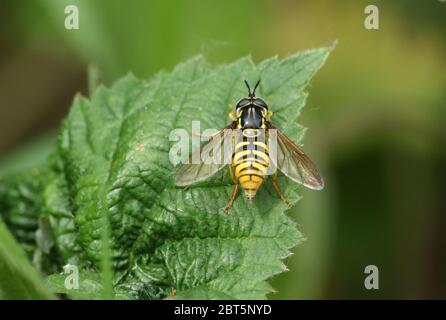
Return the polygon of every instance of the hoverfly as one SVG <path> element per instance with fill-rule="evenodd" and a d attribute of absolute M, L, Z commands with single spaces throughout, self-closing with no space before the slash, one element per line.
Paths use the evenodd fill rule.
<path fill-rule="evenodd" d="M 248 82 L 244 80 L 248 90 L 248 97 L 242 98 L 236 105 L 229 115 L 232 122 L 226 127 L 214 135 L 220 138 L 217 147 L 222 149 L 228 131 L 240 132 L 232 136 L 233 140 L 229 167 L 234 186 L 232 196 L 224 211 L 228 211 L 232 206 L 237 194 L 239 186 L 244 190 L 245 195 L 248 200 L 253 200 L 257 191 L 267 177 L 267 171 L 272 161 L 275 169 L 272 175 L 272 185 L 279 196 L 289 207 L 290 205 L 277 183 L 277 168 L 290 179 L 310 189 L 319 190 L 323 189 L 324 182 L 317 168 L 309 158 L 294 142 L 287 137 L 270 122 L 272 114 L 267 103 L 261 98 L 254 96 L 260 80 L 256 84 L 252 92 Z M 177 170 L 174 176 L 175 184 L 179 186 L 186 186 L 208 179 L 229 163 L 223 161 L 219 163 L 204 163 L 194 164 L 190 163 L 182 164 Z M 276 137 L 276 156 L 271 158 L 270 149 L 266 142 L 274 130 Z M 204 144 L 197 152 L 201 154 L 208 152 L 210 148 L 216 147 L 212 140 Z"/>

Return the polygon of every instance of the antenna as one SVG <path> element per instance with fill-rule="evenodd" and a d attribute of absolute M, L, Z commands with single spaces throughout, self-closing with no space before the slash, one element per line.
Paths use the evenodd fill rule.
<path fill-rule="evenodd" d="M 253 91 L 252 96 L 255 96 L 255 92 L 257 88 L 260 83 L 260 79 L 259 79 L 256 84 Z"/>
<path fill-rule="evenodd" d="M 244 80 L 246 86 L 247 86 L 250 98 L 251 97 L 254 95 L 251 93 L 251 90 L 248 82 L 246 81 L 248 80 Z"/>

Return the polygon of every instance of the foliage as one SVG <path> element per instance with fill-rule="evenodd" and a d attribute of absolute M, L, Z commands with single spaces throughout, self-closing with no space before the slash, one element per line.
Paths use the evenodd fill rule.
<path fill-rule="evenodd" d="M 272 105 L 274 123 L 296 141 L 301 140 L 305 129 L 295 122 L 307 98 L 305 87 L 328 56 L 330 48 L 321 48 L 296 54 L 282 60 L 272 58 L 255 65 L 249 57 L 224 65 L 211 65 L 200 56 L 179 65 L 171 72 L 161 72 L 148 80 L 139 80 L 128 74 L 109 88 L 102 86 L 96 88 L 90 99 L 77 96 L 61 130 L 57 147 L 37 183 L 35 179 L 6 178 L 0 190 L 0 214 L 14 231 L 15 225 L 11 221 L 30 216 L 28 232 L 36 247 L 52 265 L 41 268 L 50 273 L 68 263 L 77 265 L 81 270 L 81 282 L 89 284 L 74 293 L 64 289 L 62 275 L 51 275 L 47 282 L 53 290 L 79 298 L 99 297 L 166 298 L 175 290 L 178 298 L 210 298 L 261 299 L 272 290 L 265 280 L 287 269 L 282 260 L 290 254 L 289 249 L 304 239 L 286 213 L 287 207 L 275 194 L 269 183 L 262 187 L 254 204 L 239 196 L 229 214 L 223 212 L 231 194 L 232 184 L 225 170 L 207 181 L 185 189 L 175 187 L 171 177 L 173 168 L 169 161 L 169 133 L 176 128 L 191 130 L 191 120 L 201 120 L 201 129 L 224 127 L 227 123 L 227 106 L 247 94 L 242 80 L 263 80 L 257 93 Z M 298 186 L 280 177 L 279 182 L 293 205 L 298 201 Z M 12 179 L 17 179 L 25 186 L 7 187 Z M 25 191 L 32 188 L 32 192 L 14 194 L 13 190 Z"/>

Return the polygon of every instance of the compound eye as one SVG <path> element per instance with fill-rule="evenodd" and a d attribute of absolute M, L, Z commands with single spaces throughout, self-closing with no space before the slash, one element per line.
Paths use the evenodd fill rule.
<path fill-rule="evenodd" d="M 254 104 L 260 107 L 262 107 L 268 109 L 268 106 L 264 100 L 260 98 L 256 98 L 254 102 Z"/>
<path fill-rule="evenodd" d="M 237 103 L 236 108 L 237 109 L 241 108 L 249 104 L 250 103 L 250 99 L 244 98 L 242 99 Z"/>

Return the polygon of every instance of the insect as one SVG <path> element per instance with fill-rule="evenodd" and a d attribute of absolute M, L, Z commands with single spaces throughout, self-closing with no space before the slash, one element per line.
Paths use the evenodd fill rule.
<path fill-rule="evenodd" d="M 174 179 L 177 186 L 187 186 L 196 182 L 202 181 L 212 176 L 228 164 L 234 184 L 232 195 L 225 211 L 231 208 L 237 195 L 239 186 L 244 190 L 245 195 L 248 200 L 254 200 L 257 191 L 268 177 L 268 167 L 273 164 L 274 171 L 271 175 L 272 185 L 279 196 L 289 207 L 290 205 L 277 183 L 277 168 L 290 179 L 310 189 L 319 190 L 323 189 L 324 182 L 318 170 L 308 156 L 290 139 L 274 126 L 270 121 L 272 114 L 267 103 L 261 98 L 254 95 L 260 83 L 259 79 L 252 92 L 249 83 L 245 80 L 248 91 L 248 97 L 242 98 L 236 105 L 229 115 L 232 121 L 229 125 L 214 135 L 219 138 L 217 144 L 211 140 L 203 145 L 197 152 L 199 156 L 208 153 L 211 148 L 223 149 L 223 143 L 229 132 L 239 132 L 232 136 L 231 159 L 229 164 L 222 161 L 218 163 L 203 163 L 195 164 L 191 163 L 183 164 L 177 169 Z M 276 138 L 275 156 L 271 157 L 269 138 L 274 131 Z"/>

